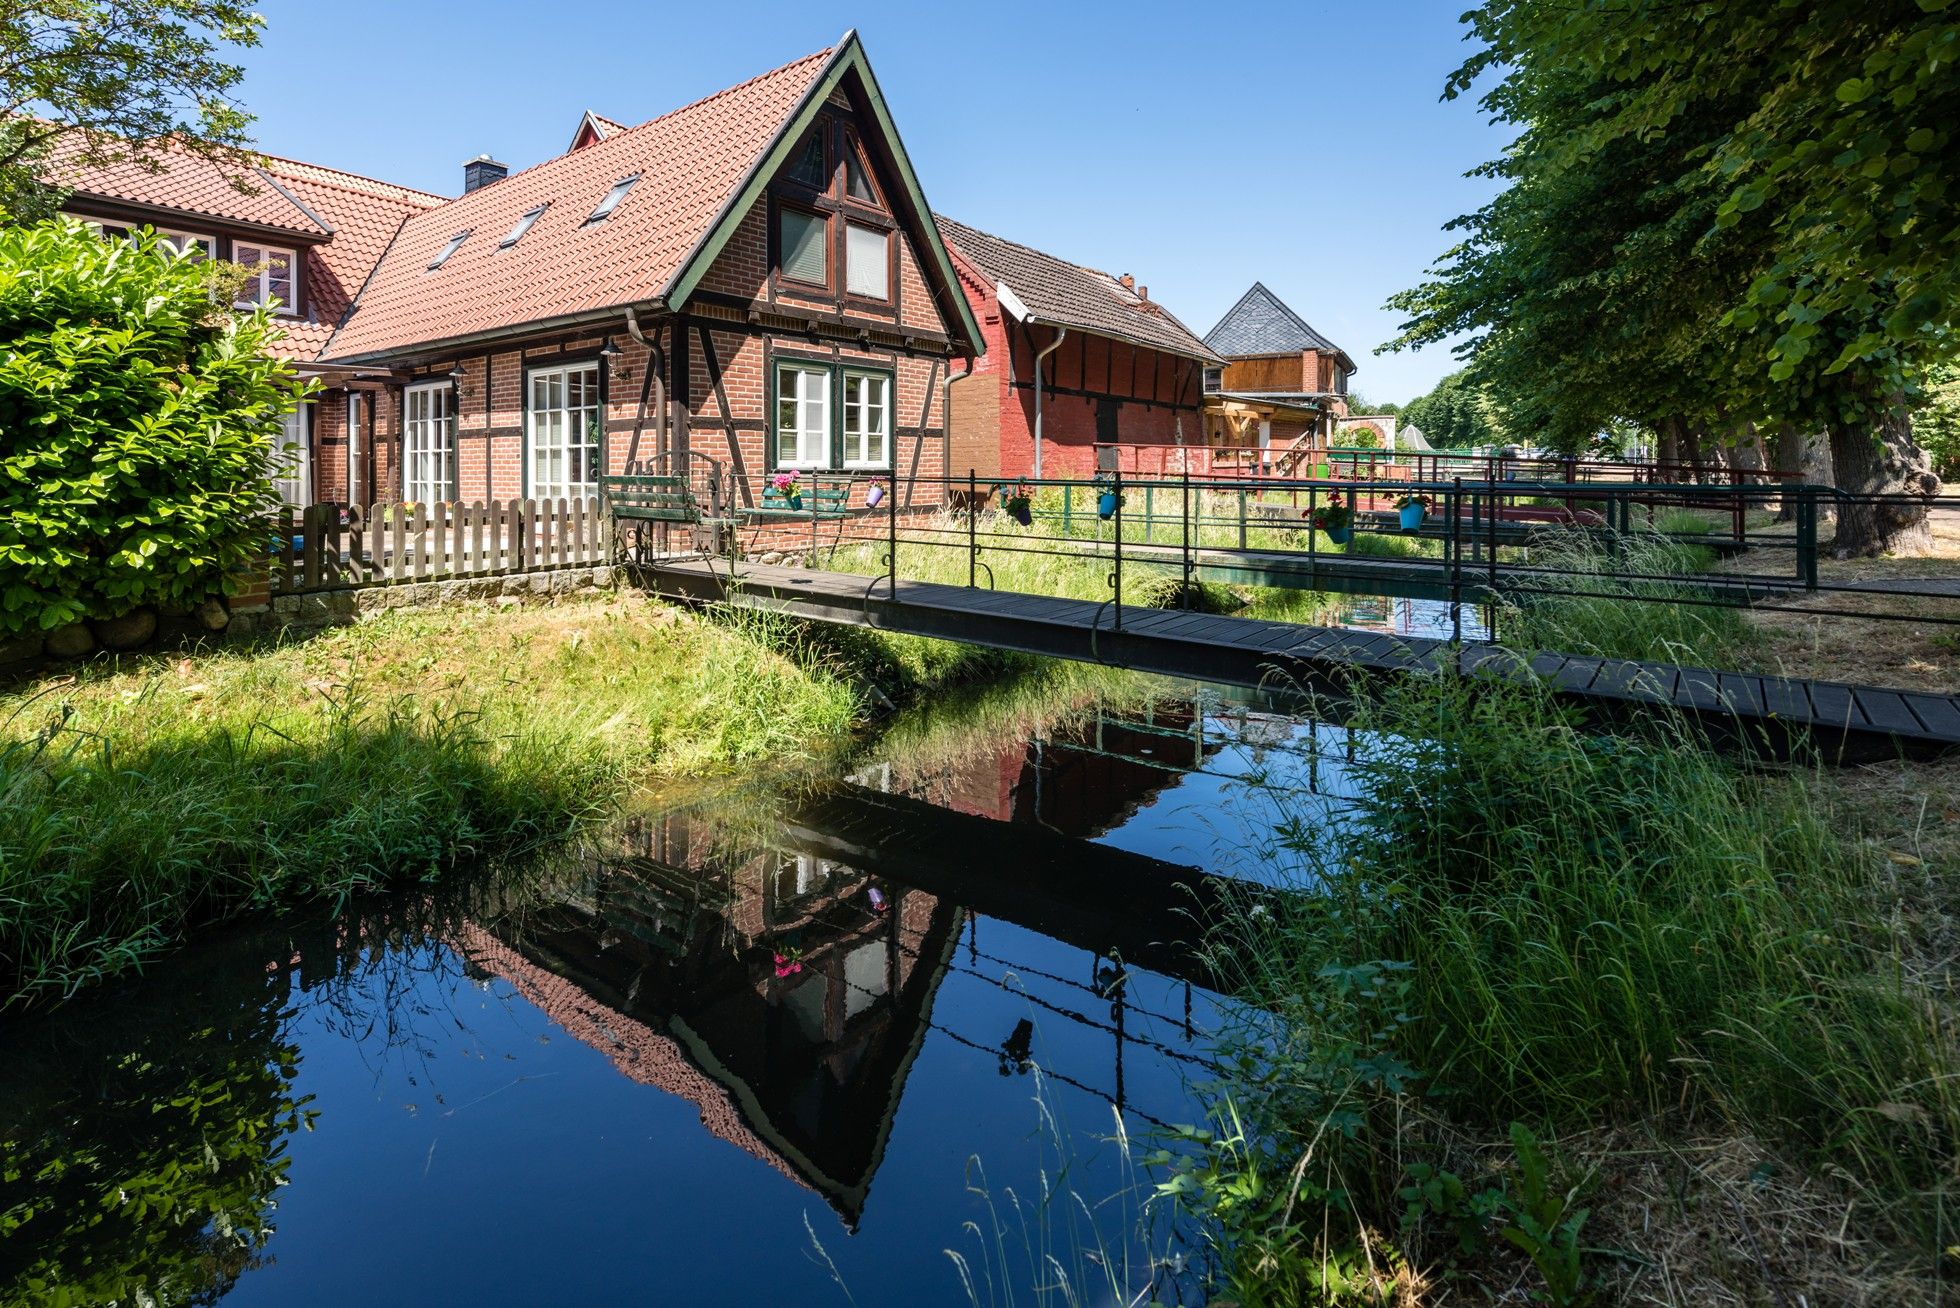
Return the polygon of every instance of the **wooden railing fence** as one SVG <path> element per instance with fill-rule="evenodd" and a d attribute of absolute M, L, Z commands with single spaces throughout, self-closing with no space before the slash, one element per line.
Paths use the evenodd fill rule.
<path fill-rule="evenodd" d="M 285 508 L 272 515 L 269 561 L 270 589 L 275 594 L 502 575 L 611 563 L 613 557 L 611 520 L 596 497 L 571 500 L 514 500 L 504 503 L 376 504 L 366 509 L 328 504 Z"/>

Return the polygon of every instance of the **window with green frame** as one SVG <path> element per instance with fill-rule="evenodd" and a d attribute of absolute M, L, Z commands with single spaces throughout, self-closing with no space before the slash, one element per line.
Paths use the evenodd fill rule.
<path fill-rule="evenodd" d="M 891 467 L 895 376 L 890 369 L 802 360 L 778 359 L 772 373 L 773 411 L 769 449 L 772 465 L 781 468 L 870 470 Z"/>

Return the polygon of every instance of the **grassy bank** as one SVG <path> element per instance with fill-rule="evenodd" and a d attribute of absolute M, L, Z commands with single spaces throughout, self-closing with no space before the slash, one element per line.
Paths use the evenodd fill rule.
<path fill-rule="evenodd" d="M 1219 954 L 1268 1021 L 1246 1035 L 1245 1060 L 1202 1167 L 1186 1169 L 1173 1187 L 1217 1224 L 1236 1296 L 1248 1303 L 1483 1301 L 1522 1286 L 1553 1301 L 1707 1302 L 1717 1293 L 1766 1300 L 1922 1302 L 1952 1226 L 1960 1067 L 1945 949 L 1954 920 L 1924 859 L 1844 805 L 1844 794 L 1819 775 L 1740 772 L 1679 727 L 1631 740 L 1589 736 L 1537 689 L 1470 692 L 1444 680 L 1397 689 L 1363 711 L 1354 766 L 1367 794 L 1348 828 L 1282 827 L 1275 848 L 1316 891 L 1222 924 Z"/>
<path fill-rule="evenodd" d="M 249 909 L 427 879 L 460 860 L 500 854 L 560 835 L 580 819 L 605 811 L 638 776 L 793 763 L 842 741 L 859 713 L 857 689 L 818 662 L 799 664 L 791 647 L 635 598 L 537 608 L 398 610 L 302 640 L 90 665 L 0 696 L 0 997 L 53 997 L 152 957 L 197 924 Z"/>

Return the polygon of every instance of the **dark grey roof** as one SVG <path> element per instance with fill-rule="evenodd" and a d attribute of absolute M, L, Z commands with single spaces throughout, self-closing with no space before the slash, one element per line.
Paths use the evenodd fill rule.
<path fill-rule="evenodd" d="M 1310 349 L 1339 355 L 1350 371 L 1354 371 L 1352 358 L 1314 329 L 1259 281 L 1255 283 L 1205 337 L 1205 343 L 1221 354 L 1236 357 L 1256 355 L 1295 353 Z"/>
<path fill-rule="evenodd" d="M 1214 364 L 1225 361 L 1158 302 L 1144 300 L 1112 275 L 1062 260 L 1032 248 L 978 230 L 936 213 L 935 220 L 948 245 L 989 279 L 1006 286 L 1036 319 Z"/>

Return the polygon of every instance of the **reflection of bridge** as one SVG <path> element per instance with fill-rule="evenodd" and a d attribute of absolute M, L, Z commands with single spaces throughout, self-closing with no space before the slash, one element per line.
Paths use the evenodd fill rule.
<path fill-rule="evenodd" d="M 1095 981 L 1077 982 L 998 959 L 1002 965 L 1082 992 L 1075 1007 L 1026 996 L 1038 1009 L 1114 1038 L 1111 1087 L 1091 1086 L 1049 1069 L 1047 1075 L 1124 1107 L 1124 1049 L 1142 1044 L 1172 1059 L 1192 1059 L 1126 1031 L 1128 964 L 1203 980 L 1188 948 L 1194 907 L 1218 903 L 1220 889 L 1195 871 L 1066 839 L 1051 832 L 949 813 L 920 802 L 848 785 L 787 804 L 784 828 L 759 838 L 731 837 L 705 815 L 678 812 L 637 824 L 543 908 L 476 922 L 450 937 L 474 968 L 503 978 L 577 1038 L 606 1054 L 624 1075 L 690 1100 L 709 1130 L 825 1197 L 854 1226 L 885 1150 L 908 1071 L 930 1031 L 998 1057 L 1023 1059 L 1027 1049 L 969 1038 L 933 1018 L 934 998 L 951 973 L 1005 985 L 953 957 L 970 910 L 1005 919 L 1091 951 Z M 1066 876 L 1029 876 L 1066 858 Z M 1082 1010 L 1108 1007 L 1109 1022 Z"/>

